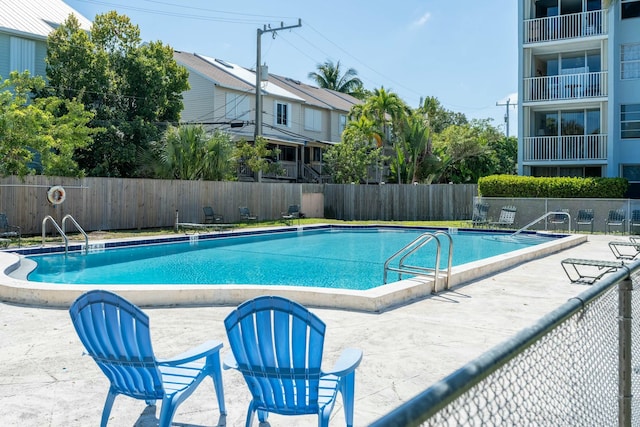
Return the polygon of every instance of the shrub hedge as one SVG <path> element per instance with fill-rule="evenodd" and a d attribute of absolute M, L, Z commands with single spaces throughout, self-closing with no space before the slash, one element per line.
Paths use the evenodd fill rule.
<path fill-rule="evenodd" d="M 628 181 L 624 178 L 608 178 L 592 177 L 586 178 L 564 177 L 537 177 L 506 175 L 493 175 L 478 179 L 478 189 L 479 195 L 487 197 L 543 198 L 623 198 L 628 188 Z"/>

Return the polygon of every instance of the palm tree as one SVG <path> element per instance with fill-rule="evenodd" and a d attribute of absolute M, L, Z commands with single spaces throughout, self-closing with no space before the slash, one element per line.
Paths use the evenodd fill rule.
<path fill-rule="evenodd" d="M 341 74 L 340 61 L 335 64 L 329 59 L 326 62 L 317 66 L 317 72 L 309 72 L 308 77 L 316 83 L 319 87 L 333 90 L 351 95 L 356 96 L 362 93 L 363 83 L 357 76 L 357 72 L 354 68 L 350 68 L 343 74 Z"/>

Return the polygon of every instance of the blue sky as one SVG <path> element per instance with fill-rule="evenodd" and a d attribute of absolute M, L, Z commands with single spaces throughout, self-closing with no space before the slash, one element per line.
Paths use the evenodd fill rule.
<path fill-rule="evenodd" d="M 328 59 L 338 62 L 346 68 L 354 68 L 368 89 L 384 87 L 395 92 L 412 107 L 417 107 L 422 96 L 436 96 L 447 109 L 463 113 L 469 118 L 493 118 L 493 124 L 505 131 L 504 118 L 507 107 L 495 105 L 510 99 L 511 104 L 517 103 L 517 2 L 513 0 L 462 0 L 455 2 L 448 0 L 397 0 L 384 8 L 372 2 L 331 0 L 310 2 L 298 0 L 232 0 L 223 2 L 207 0 L 63 0 L 91 20 L 98 14 L 113 10 L 126 15 L 138 26 L 144 41 L 160 40 L 178 50 L 198 53 L 223 59 L 250 68 L 255 66 L 257 29 L 269 24 L 273 28 L 294 25 L 301 19 L 302 27 L 262 35 L 262 62 L 268 64 L 270 72 L 310 83 L 306 75 Z M 510 135 L 517 135 L 517 109 L 510 107 Z"/>

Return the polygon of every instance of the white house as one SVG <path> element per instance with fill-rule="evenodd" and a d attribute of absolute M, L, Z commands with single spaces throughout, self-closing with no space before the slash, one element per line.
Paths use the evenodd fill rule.
<path fill-rule="evenodd" d="M 607 9 L 601 0 L 519 0 L 519 91 L 521 102 L 519 106 L 519 139 L 518 162 L 519 174 L 532 176 L 625 177 L 631 182 L 630 196 L 640 197 L 640 0 L 620 0 Z"/>
<path fill-rule="evenodd" d="M 82 28 L 88 31 L 91 26 L 91 22 L 61 0 L 1 0 L 0 5 L 0 76 L 4 79 L 8 78 L 10 72 L 15 71 L 23 72 L 27 70 L 33 75 L 46 76 L 45 60 L 47 47 L 47 38 L 50 32 L 64 22 L 70 14 L 75 14 Z"/>
<path fill-rule="evenodd" d="M 267 178 L 300 182 L 321 182 L 326 178 L 322 172 L 322 149 L 339 142 L 351 107 L 361 101 L 348 95 L 308 85 L 285 77 L 269 74 L 261 82 L 262 110 L 262 128 L 259 133 L 280 151 L 278 160 L 285 173 Z M 237 139 L 254 140 L 255 134 L 256 110 L 255 72 L 227 61 L 198 54 L 175 51 L 174 59 L 189 70 L 190 90 L 183 93 L 184 109 L 180 120 L 185 123 L 197 123 L 228 131 Z"/>

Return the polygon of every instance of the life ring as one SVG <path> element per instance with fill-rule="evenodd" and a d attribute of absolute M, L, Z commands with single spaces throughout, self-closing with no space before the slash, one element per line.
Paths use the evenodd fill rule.
<path fill-rule="evenodd" d="M 59 185 L 50 187 L 47 193 L 47 197 L 50 203 L 54 205 L 58 205 L 64 202 L 66 198 L 66 192 L 64 188 Z"/>

